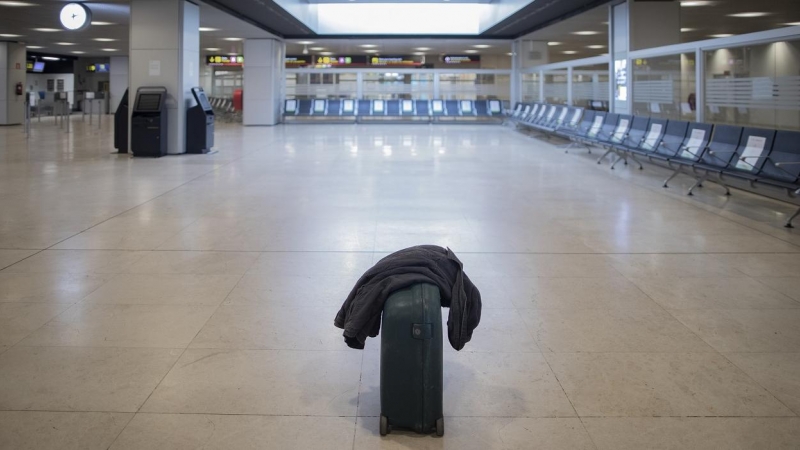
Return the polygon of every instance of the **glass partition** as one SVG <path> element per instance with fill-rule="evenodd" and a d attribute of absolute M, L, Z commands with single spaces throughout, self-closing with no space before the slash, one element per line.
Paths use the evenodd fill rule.
<path fill-rule="evenodd" d="M 800 40 L 791 40 L 765 44 L 712 50 L 704 52 L 705 64 L 705 120 L 711 122 L 769 128 L 800 130 Z"/>
<path fill-rule="evenodd" d="M 566 69 L 558 70 L 544 72 L 544 101 L 549 104 L 567 104 L 568 100 L 568 73 Z"/>
<path fill-rule="evenodd" d="M 439 74 L 439 97 L 446 100 L 481 100 L 496 99 L 507 101 L 510 99 L 510 75 L 502 74 L 450 73 L 450 74 Z"/>
<path fill-rule="evenodd" d="M 532 102 L 540 102 L 540 87 L 539 72 L 535 73 L 524 73 L 521 77 L 521 96 L 522 102 L 530 103 Z"/>
<path fill-rule="evenodd" d="M 609 76 L 608 63 L 588 66 L 579 66 L 574 68 L 572 74 L 572 97 L 573 105 L 596 110 L 608 110 L 609 94 Z"/>
<path fill-rule="evenodd" d="M 434 90 L 433 81 L 433 74 L 429 73 L 404 73 L 365 73 L 363 76 L 363 98 L 368 99 L 432 99 Z"/>
<path fill-rule="evenodd" d="M 694 120 L 696 116 L 696 66 L 694 52 L 632 60 L 633 88 L 633 114 L 673 120 Z"/>
<path fill-rule="evenodd" d="M 287 71 L 285 76 L 286 96 L 287 99 L 305 99 L 316 98 L 320 99 L 335 98 L 356 98 L 357 94 L 357 74 L 344 72 L 330 73 L 311 73 L 293 72 Z"/>

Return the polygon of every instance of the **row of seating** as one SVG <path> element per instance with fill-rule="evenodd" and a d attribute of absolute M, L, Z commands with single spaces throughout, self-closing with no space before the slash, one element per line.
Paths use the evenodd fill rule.
<path fill-rule="evenodd" d="M 547 135 L 559 136 L 573 142 L 567 147 L 600 147 L 606 151 L 597 161 L 599 165 L 607 155 L 614 154 L 618 157 L 611 165 L 612 170 L 619 161 L 633 160 L 643 169 L 639 158 L 674 171 L 664 183 L 664 187 L 680 173 L 696 179 L 688 194 L 708 180 L 725 188 L 726 195 L 730 195 L 729 187 L 734 187 L 798 205 L 800 193 L 800 132 L 661 119 L 588 110 L 561 105 L 534 104 L 530 105 L 518 104 L 507 119 L 519 126 L 530 128 Z M 791 228 L 792 222 L 800 213 L 799 208 L 787 221 L 785 226 Z"/>
<path fill-rule="evenodd" d="M 433 121 L 443 119 L 455 120 L 460 119 L 488 119 L 503 120 L 502 104 L 500 100 L 402 100 L 398 99 L 390 100 L 319 99 L 291 99 L 285 101 L 283 115 L 285 119 L 295 119 L 302 118 L 364 121 L 364 119 L 375 119 L 398 118 L 418 121 L 423 120 Z"/>

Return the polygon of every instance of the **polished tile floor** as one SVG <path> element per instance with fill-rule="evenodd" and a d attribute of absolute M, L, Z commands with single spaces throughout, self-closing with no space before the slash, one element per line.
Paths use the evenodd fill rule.
<path fill-rule="evenodd" d="M 0 130 L 0 449 L 459 449 L 798 449 L 800 438 L 800 233 L 780 227 L 791 207 L 738 192 L 728 199 L 711 185 L 689 198 L 681 193 L 691 180 L 677 179 L 670 190 L 659 188 L 663 170 L 598 167 L 584 150 L 564 151 L 501 126 L 299 125 L 255 129 L 222 124 L 217 131 L 218 154 L 144 159 L 111 154 L 110 121 L 93 128 L 76 117 L 70 135 L 46 120 L 35 124 L 28 140 L 17 126 Z M 365 352 L 348 349 L 332 324 L 335 313 L 359 275 L 382 256 L 401 247 L 426 243 L 448 245 L 457 252 L 484 296 L 483 321 L 464 351 L 445 350 L 445 438 L 399 432 L 379 437 L 379 341 L 371 340 Z"/>

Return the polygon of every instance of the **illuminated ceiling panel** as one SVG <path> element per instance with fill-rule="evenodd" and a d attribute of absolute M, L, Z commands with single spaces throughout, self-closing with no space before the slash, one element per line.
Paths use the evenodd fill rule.
<path fill-rule="evenodd" d="M 324 35 L 335 35 L 340 34 L 357 35 L 361 34 L 368 35 L 478 35 L 481 31 L 481 18 L 486 16 L 492 6 L 488 4 L 471 3 L 467 4 L 443 3 L 322 3 L 317 5 L 317 21 L 316 33 Z"/>

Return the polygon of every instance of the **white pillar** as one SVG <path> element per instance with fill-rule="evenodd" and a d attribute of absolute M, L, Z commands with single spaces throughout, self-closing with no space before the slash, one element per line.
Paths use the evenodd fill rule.
<path fill-rule="evenodd" d="M 283 92 L 285 83 L 284 66 L 285 68 L 284 56 L 285 46 L 283 42 L 273 39 L 247 39 L 244 44 L 244 56 L 245 60 L 243 78 L 244 90 L 243 109 L 243 124 L 247 126 L 268 125 L 277 125 L 280 121 L 281 102 L 284 96 Z"/>
<path fill-rule="evenodd" d="M 116 56 L 110 58 L 110 74 L 109 78 L 110 88 L 109 112 L 113 114 L 117 109 L 128 86 L 129 76 L 129 58 L 126 56 Z"/>
<path fill-rule="evenodd" d="M 21 44 L 9 42 L 0 42 L 0 125 L 13 125 L 23 123 L 25 115 L 24 110 L 26 86 L 26 47 Z M 22 87 L 22 94 L 17 96 L 17 86 L 20 82 Z"/>
<path fill-rule="evenodd" d="M 129 72 L 130 99 L 132 106 L 137 88 L 145 86 L 164 86 L 168 92 L 166 107 L 168 112 L 168 154 L 185 154 L 186 110 L 195 104 L 190 89 L 199 84 L 199 8 L 196 4 L 183 0 L 132 0 L 131 5 Z"/>

